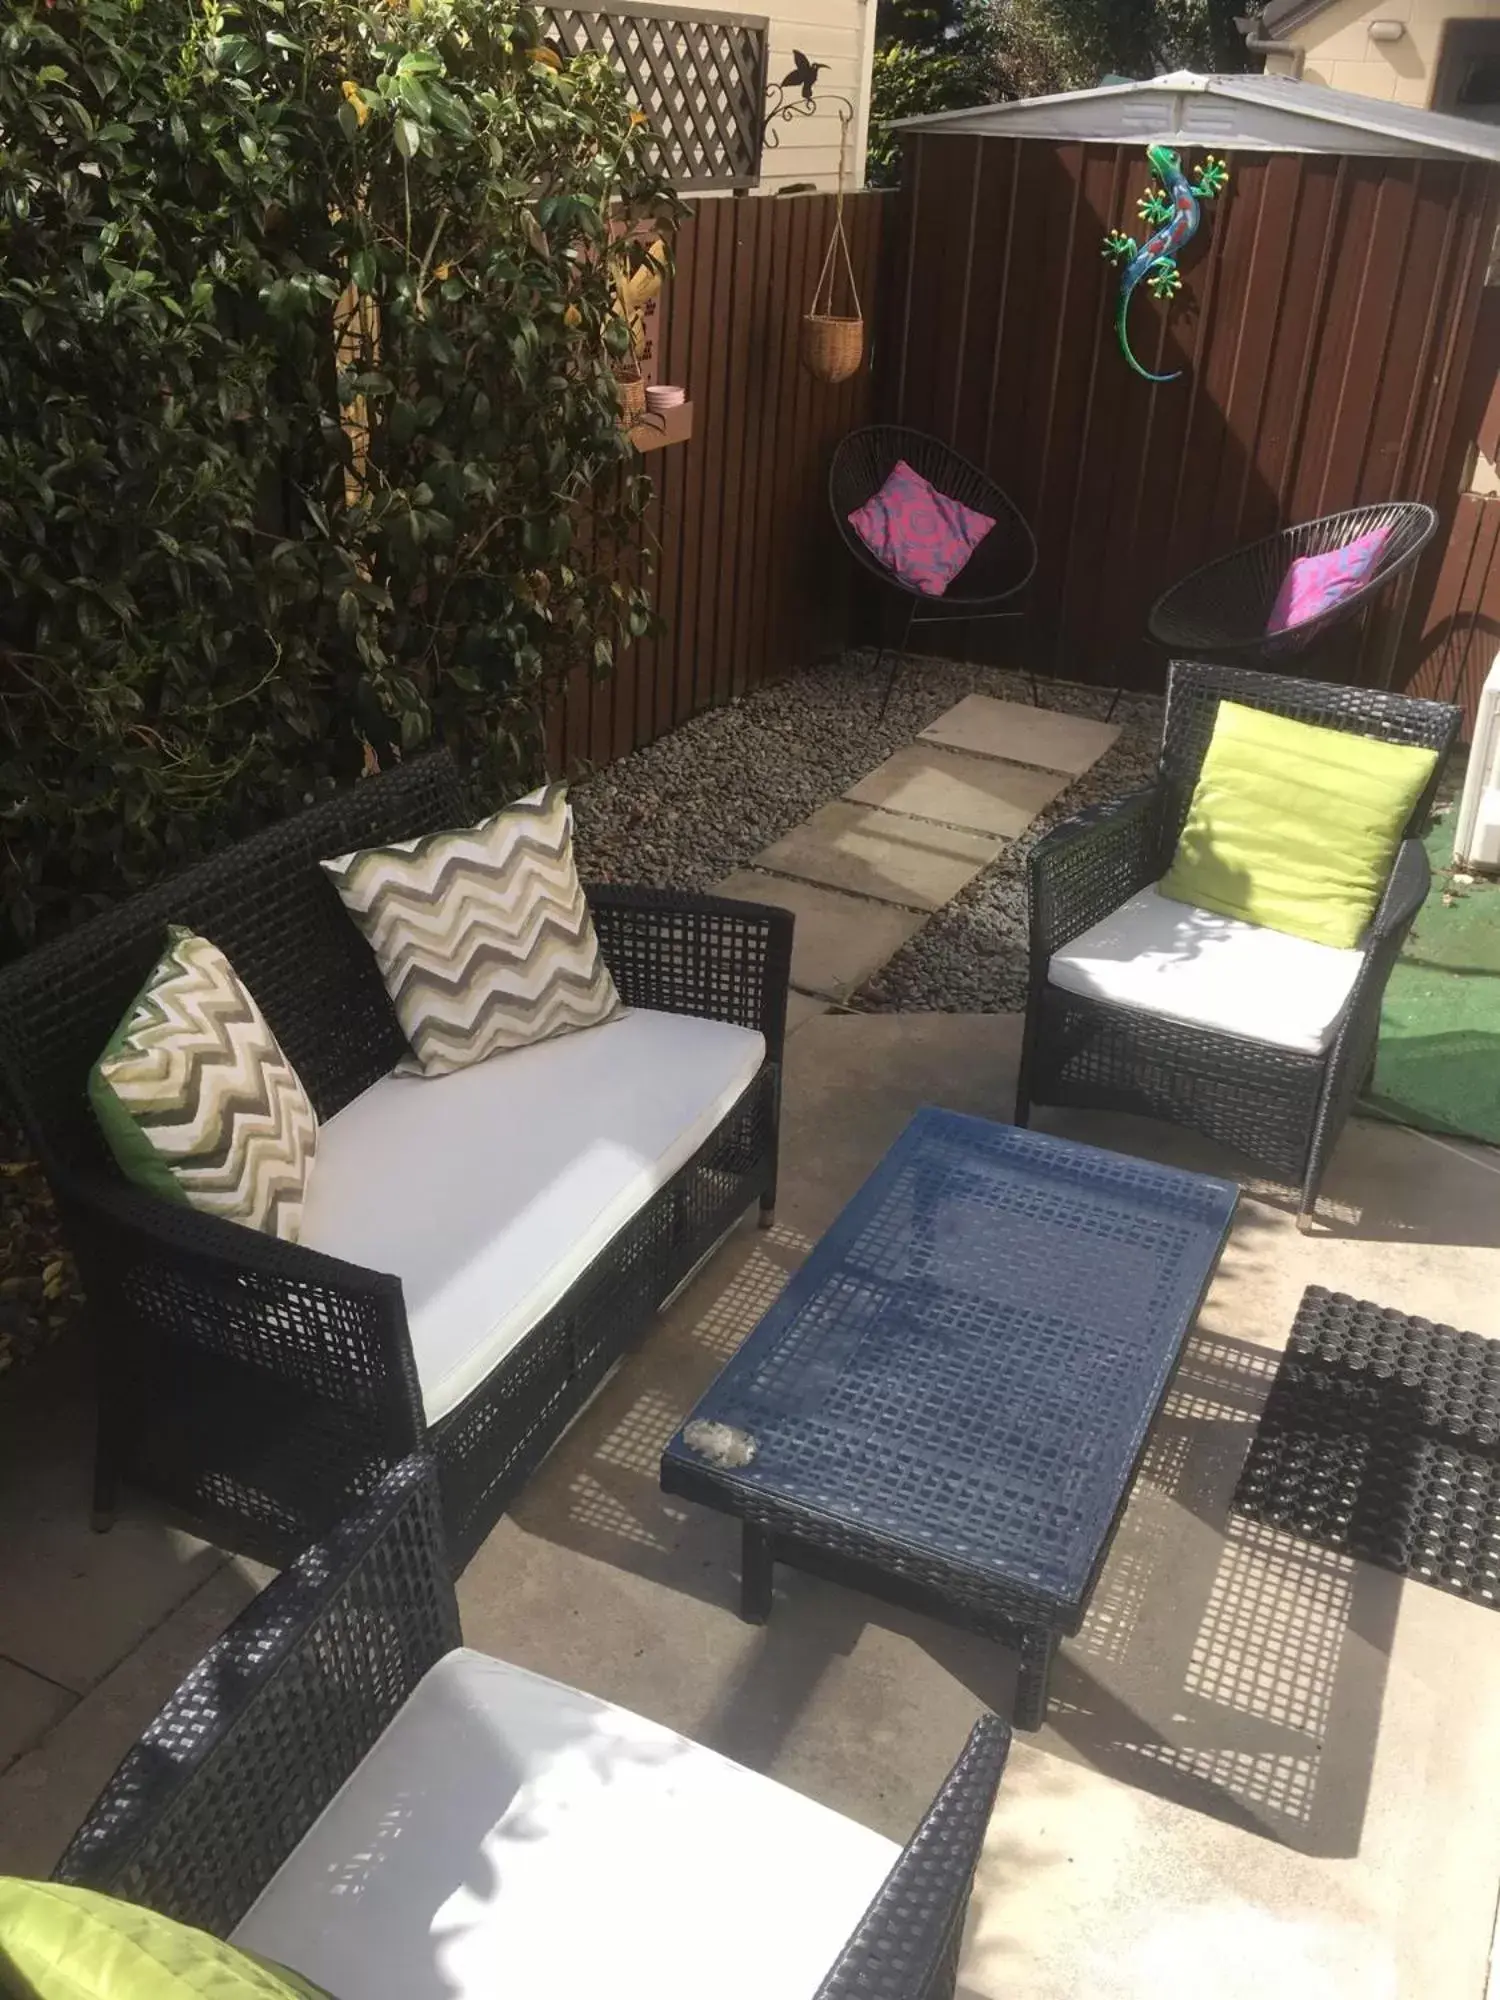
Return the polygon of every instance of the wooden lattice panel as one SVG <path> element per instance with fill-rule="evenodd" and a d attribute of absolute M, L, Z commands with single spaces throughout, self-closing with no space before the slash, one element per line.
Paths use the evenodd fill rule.
<path fill-rule="evenodd" d="M 662 169 L 681 190 L 748 187 L 760 179 L 768 21 L 765 17 L 677 11 L 666 7 L 635 6 L 624 12 L 544 8 L 544 20 L 566 56 L 590 51 L 606 56 L 621 73 L 659 140 Z"/>

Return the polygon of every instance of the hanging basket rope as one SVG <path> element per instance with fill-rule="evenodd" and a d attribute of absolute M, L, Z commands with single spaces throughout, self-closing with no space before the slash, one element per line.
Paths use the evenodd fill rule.
<path fill-rule="evenodd" d="M 803 321 L 802 355 L 805 367 L 818 379 L 833 384 L 849 379 L 859 369 L 864 353 L 864 321 L 844 221 L 845 166 L 850 122 L 849 113 L 841 108 L 838 177 L 834 226 L 809 310 Z M 852 314 L 838 315 L 833 312 L 836 259 L 841 252 Z"/>

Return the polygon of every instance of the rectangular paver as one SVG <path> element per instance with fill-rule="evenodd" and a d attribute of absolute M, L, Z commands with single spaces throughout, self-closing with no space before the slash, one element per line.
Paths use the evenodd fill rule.
<path fill-rule="evenodd" d="M 796 921 L 792 968 L 792 983 L 805 990 L 839 1000 L 848 996 L 887 961 L 924 922 L 922 915 L 811 884 L 746 870 L 717 885 L 715 893 L 742 900 L 773 904 L 793 911 Z"/>
<path fill-rule="evenodd" d="M 824 997 L 793 990 L 788 995 L 786 1034 L 790 1036 L 813 1019 L 820 1017 L 828 1011 L 829 1003 Z"/>
<path fill-rule="evenodd" d="M 921 739 L 951 748 L 1076 776 L 1091 767 L 1113 744 L 1120 733 L 1118 725 L 1028 704 L 1013 703 L 978 694 L 965 698 L 921 732 Z"/>
<path fill-rule="evenodd" d="M 1023 833 L 1033 818 L 1072 781 L 1067 776 L 917 742 L 904 747 L 846 791 L 846 799 L 994 836 L 1010 838 Z"/>
<path fill-rule="evenodd" d="M 77 1695 L 88 1691 L 223 1562 L 221 1552 L 129 1506 L 109 1534 L 90 1530 L 88 1470 L 95 1422 L 86 1357 L 64 1343 L 18 1379 L 0 1406 L 0 1656 Z"/>
<path fill-rule="evenodd" d="M 0 1770 L 30 1747 L 73 1705 L 75 1697 L 68 1691 L 6 1659 L 0 1658 Z"/>
<path fill-rule="evenodd" d="M 844 801 L 833 801 L 758 856 L 755 865 L 823 885 L 926 911 L 939 909 L 1004 849 L 1000 839 Z"/>

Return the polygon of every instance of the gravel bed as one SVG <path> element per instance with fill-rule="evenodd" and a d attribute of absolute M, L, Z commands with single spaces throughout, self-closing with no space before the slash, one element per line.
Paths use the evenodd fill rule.
<path fill-rule="evenodd" d="M 581 869 L 586 878 L 703 889 L 750 862 L 761 850 L 831 800 L 970 692 L 1029 702 L 1031 689 L 1023 676 L 991 667 L 923 658 L 905 663 L 884 722 L 876 721 L 884 678 L 870 652 L 853 652 L 692 720 L 659 741 L 575 783 L 571 791 Z M 1025 1005 L 1025 854 L 1039 834 L 1088 803 L 1124 794 L 1150 781 L 1162 717 L 1159 697 L 1126 694 L 1115 709 L 1122 734 L 1110 752 L 1062 793 L 1032 827 L 915 936 L 851 1003 L 875 1011 L 1012 1011 Z M 1039 689 L 1043 706 L 1103 717 L 1110 699 L 1108 691 L 1043 680 Z"/>

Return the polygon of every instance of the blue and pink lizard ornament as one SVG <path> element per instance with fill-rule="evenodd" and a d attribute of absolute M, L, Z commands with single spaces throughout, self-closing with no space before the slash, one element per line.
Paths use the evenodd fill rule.
<path fill-rule="evenodd" d="M 1133 354 L 1127 332 L 1128 307 L 1135 289 L 1144 281 L 1154 297 L 1168 301 L 1182 288 L 1178 256 L 1196 233 L 1201 217 L 1200 202 L 1218 197 L 1230 179 L 1226 163 L 1208 155 L 1195 181 L 1189 182 L 1176 151 L 1157 143 L 1146 148 L 1154 176 L 1138 206 L 1138 213 L 1153 231 L 1139 247 L 1132 236 L 1113 229 L 1105 237 L 1104 256 L 1124 265 L 1115 322 L 1121 351 L 1132 370 L 1150 382 L 1167 382 L 1182 372 L 1155 374 L 1143 367 Z"/>

